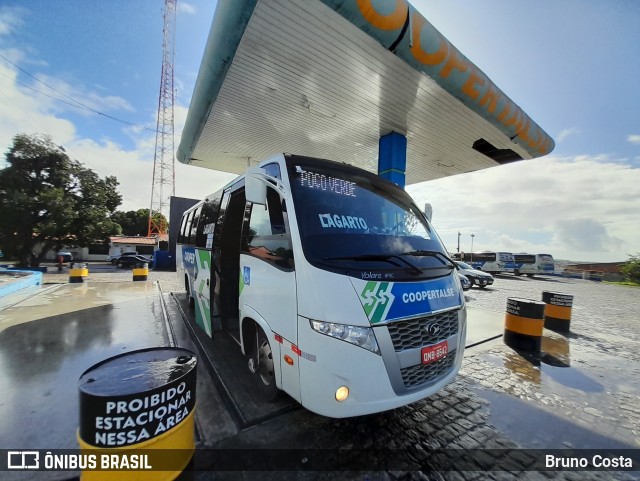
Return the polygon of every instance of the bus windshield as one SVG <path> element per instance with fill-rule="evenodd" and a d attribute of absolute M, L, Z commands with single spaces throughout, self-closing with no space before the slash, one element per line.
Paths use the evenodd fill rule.
<path fill-rule="evenodd" d="M 318 267 L 360 277 L 363 270 L 381 270 L 393 273 L 392 278 L 407 277 L 434 277 L 447 275 L 453 266 L 441 242 L 424 216 L 402 189 L 391 186 L 374 175 L 346 165 L 299 157 L 289 157 L 288 162 L 289 176 L 304 253 L 309 262 Z"/>

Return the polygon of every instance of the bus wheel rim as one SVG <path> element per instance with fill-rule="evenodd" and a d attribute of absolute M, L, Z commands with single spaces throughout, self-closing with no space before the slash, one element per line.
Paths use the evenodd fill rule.
<path fill-rule="evenodd" d="M 273 357 L 271 349 L 269 344 L 267 340 L 264 340 L 261 344 L 259 348 L 258 354 L 259 358 L 259 375 L 262 382 L 266 386 L 271 385 L 274 379 L 274 368 Z"/>

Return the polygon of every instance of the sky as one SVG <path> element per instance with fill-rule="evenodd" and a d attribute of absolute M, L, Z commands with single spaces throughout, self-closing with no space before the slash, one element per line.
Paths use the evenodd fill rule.
<path fill-rule="evenodd" d="M 541 0 L 534 2 L 503 0 L 412 0 L 414 6 L 555 140 L 555 150 L 545 157 L 409 186 L 407 190 L 420 206 L 429 201 L 433 207 L 433 223 L 450 252 L 461 251 L 496 250 L 551 254 L 558 259 L 601 262 L 622 261 L 640 252 L 640 44 L 640 2 L 633 0 Z M 103 176 L 116 175 L 124 198 L 121 211 L 150 207 L 156 120 L 162 56 L 163 0 L 0 0 L 0 152 L 7 152 L 16 133 L 46 133 L 71 156 Z M 177 149 L 216 3 L 210 0 L 178 0 L 175 53 L 175 145 Z M 176 196 L 204 198 L 235 176 L 176 163 Z"/>

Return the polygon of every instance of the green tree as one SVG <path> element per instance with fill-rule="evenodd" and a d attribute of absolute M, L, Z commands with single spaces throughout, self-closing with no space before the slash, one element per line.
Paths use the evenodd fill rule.
<path fill-rule="evenodd" d="M 630 258 L 620 269 L 626 281 L 637 283 L 640 283 L 640 253 L 634 256 L 630 256 Z"/>
<path fill-rule="evenodd" d="M 0 172 L 0 244 L 8 255 L 17 258 L 20 265 L 39 264 L 50 249 L 58 250 L 65 246 L 86 246 L 92 243 L 101 242 L 110 235 L 119 233 L 119 226 L 109 218 L 123 199 L 117 191 L 118 181 L 113 175 L 102 179 L 94 172 L 68 156 L 62 147 L 57 147 L 49 136 L 19 134 L 14 137 L 12 146 L 6 154 L 6 166 Z"/>
<path fill-rule="evenodd" d="M 125 212 L 121 211 L 117 211 L 111 216 L 111 220 L 115 222 L 121 226 L 123 235 L 130 236 L 147 236 L 148 232 L 149 216 L 149 209 L 139 209 L 136 211 L 129 211 Z M 166 226 L 168 226 L 168 222 L 165 216 L 160 213 L 156 213 L 155 218 L 160 220 L 160 222 Z"/>

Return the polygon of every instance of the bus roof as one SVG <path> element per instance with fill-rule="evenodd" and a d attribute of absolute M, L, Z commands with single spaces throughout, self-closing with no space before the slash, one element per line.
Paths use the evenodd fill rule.
<path fill-rule="evenodd" d="M 408 141 L 406 179 L 407 184 L 473 171 L 518 160 L 542 156 L 553 150 L 553 140 L 484 74 L 437 31 L 407 0 L 350 1 L 342 0 L 219 0 L 200 68 L 177 156 L 181 162 L 238 174 L 263 159 L 283 150 L 301 155 L 337 159 L 377 173 L 378 137 L 393 131 L 406 135 Z"/>

